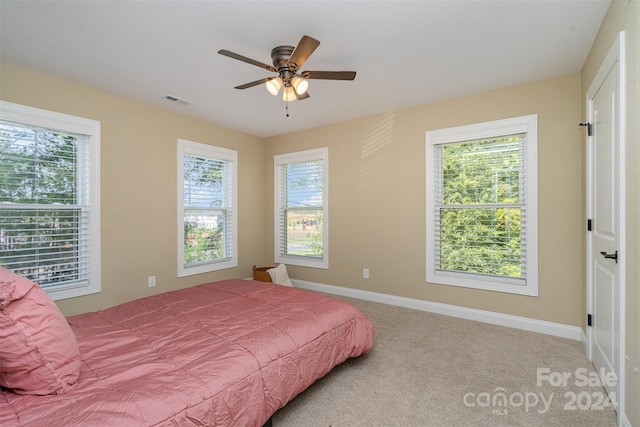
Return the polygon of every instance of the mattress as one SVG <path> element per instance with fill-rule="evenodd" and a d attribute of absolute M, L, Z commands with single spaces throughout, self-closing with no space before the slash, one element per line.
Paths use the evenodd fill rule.
<path fill-rule="evenodd" d="M 0 426 L 66 427 L 80 426 L 262 426 L 274 412 L 346 359 L 367 353 L 373 346 L 373 324 L 363 313 L 348 303 L 313 292 L 257 281 L 236 279 L 209 283 L 143 298 L 104 310 L 68 317 L 68 321 L 78 341 L 82 362 L 79 379 L 75 389 L 62 394 L 45 396 L 19 395 L 0 388 Z"/>

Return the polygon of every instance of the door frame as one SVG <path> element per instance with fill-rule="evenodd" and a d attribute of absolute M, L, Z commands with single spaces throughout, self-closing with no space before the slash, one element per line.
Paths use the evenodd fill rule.
<path fill-rule="evenodd" d="M 617 414 L 619 426 L 625 409 L 625 340 L 626 260 L 625 189 L 625 119 L 626 115 L 625 100 L 625 32 L 621 31 L 612 46 L 591 83 L 586 95 L 586 123 L 592 123 L 593 115 L 593 99 L 614 66 L 618 63 L 619 81 L 618 117 L 615 124 L 618 128 L 619 140 L 618 172 L 619 178 L 619 204 L 616 219 L 619 224 L 619 257 L 618 334 L 618 379 Z M 593 185 L 592 181 L 594 162 L 593 155 L 594 149 L 592 137 L 586 132 L 586 210 L 587 218 L 593 218 Z M 586 231 L 586 304 L 587 314 L 593 313 L 594 286 L 592 253 L 593 243 L 592 232 Z M 586 326 L 586 349 L 588 359 L 592 362 L 593 328 Z"/>

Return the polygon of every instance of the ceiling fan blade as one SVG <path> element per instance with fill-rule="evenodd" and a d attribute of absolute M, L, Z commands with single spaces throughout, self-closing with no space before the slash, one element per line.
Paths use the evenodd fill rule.
<path fill-rule="evenodd" d="M 245 89 L 259 85 L 263 83 L 265 83 L 273 79 L 275 77 L 268 77 L 270 78 L 265 78 L 248 83 L 241 85 L 235 87 L 235 89 Z"/>
<path fill-rule="evenodd" d="M 316 79 L 339 80 L 354 80 L 356 76 L 356 71 L 305 71 L 300 74 L 303 78 L 310 79 Z"/>
<path fill-rule="evenodd" d="M 310 56 L 316 49 L 320 43 L 319 41 L 309 36 L 303 35 L 300 41 L 292 53 L 288 61 L 288 66 L 291 70 L 295 71 L 301 68 Z"/>
<path fill-rule="evenodd" d="M 296 92 L 296 96 L 298 100 L 304 100 L 309 98 L 311 96 L 307 93 L 309 92 L 302 93 L 304 94 L 298 95 Z"/>
<path fill-rule="evenodd" d="M 277 70 L 272 66 L 252 59 L 236 53 L 223 49 L 218 51 L 219 54 L 247 63 L 254 65 L 272 72 L 277 72 Z"/>

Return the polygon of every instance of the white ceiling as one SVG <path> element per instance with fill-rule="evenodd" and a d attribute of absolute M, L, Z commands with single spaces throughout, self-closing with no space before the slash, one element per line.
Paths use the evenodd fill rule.
<path fill-rule="evenodd" d="M 492 0 L 356 1 L 59 1 L 0 1 L 0 60 L 9 62 L 255 135 L 267 137 L 442 100 L 580 71 L 607 9 L 610 0 Z M 270 50 L 278 45 L 296 45 L 303 34 L 316 38 L 322 43 L 301 69 L 358 71 L 355 81 L 310 80 L 310 99 L 289 103 L 290 117 L 286 117 L 284 101 L 269 94 L 262 86 L 237 91 L 234 86 L 274 75 L 264 69 L 217 54 L 222 48 L 271 65 Z M 166 94 L 192 101 L 192 105 L 180 105 L 164 100 Z"/>

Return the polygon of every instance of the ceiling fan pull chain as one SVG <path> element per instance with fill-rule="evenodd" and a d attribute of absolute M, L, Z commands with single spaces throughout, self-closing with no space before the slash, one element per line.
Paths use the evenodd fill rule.
<path fill-rule="evenodd" d="M 288 100 L 286 103 L 286 117 L 291 117 L 289 116 L 288 105 Z"/>

